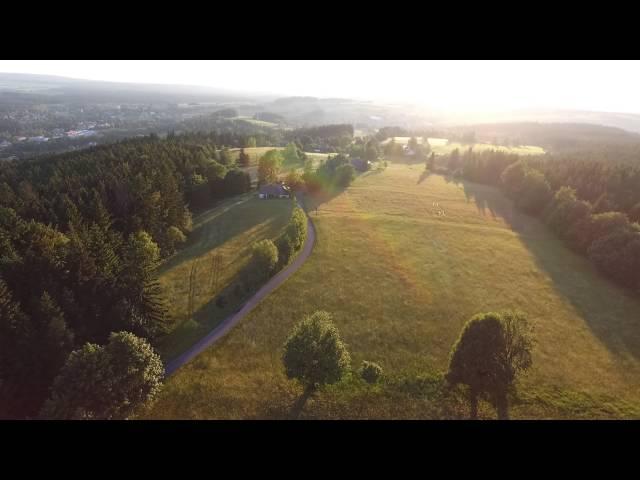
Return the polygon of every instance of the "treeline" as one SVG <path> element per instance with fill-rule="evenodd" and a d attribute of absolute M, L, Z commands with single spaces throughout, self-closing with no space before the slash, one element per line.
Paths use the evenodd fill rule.
<path fill-rule="evenodd" d="M 337 190 L 341 190 L 349 186 L 355 178 L 355 168 L 351 164 L 348 157 L 343 154 L 339 154 L 332 157 L 328 157 L 325 161 L 321 162 L 315 171 L 306 168 L 303 177 L 307 190 L 312 194 L 316 194 L 321 192 L 325 194 L 330 194 Z"/>
<path fill-rule="evenodd" d="M 88 342 L 103 344 L 112 332 L 126 331 L 147 339 L 153 338 L 166 329 L 166 311 L 154 271 L 161 258 L 174 252 L 184 241 L 191 228 L 190 205 L 245 191 L 251 187 L 248 174 L 214 160 L 221 151 L 212 145 L 193 145 L 187 137 L 171 137 L 164 140 L 151 137 L 35 160 L 0 163 L 0 416 L 14 418 L 37 415 L 53 380 L 71 351 Z"/>
<path fill-rule="evenodd" d="M 301 150 L 306 151 L 310 151 L 319 150 L 329 152 L 339 152 L 348 147 L 352 143 L 354 132 L 353 125 L 349 124 L 337 124 L 333 125 L 327 125 L 298 129 L 285 133 L 286 140 L 294 142 L 300 146 Z"/>
<path fill-rule="evenodd" d="M 244 121 L 221 119 L 217 118 L 212 122 L 202 119 L 192 119 L 187 130 L 181 132 L 179 136 L 188 142 L 192 142 L 198 145 L 208 144 L 215 145 L 224 145 L 231 148 L 252 147 L 258 147 L 278 145 L 282 142 L 282 137 L 281 133 L 274 129 L 270 129 L 258 128 Z"/>
<path fill-rule="evenodd" d="M 640 169 L 634 166 L 586 162 L 567 162 L 550 159 L 525 158 L 493 151 L 478 153 L 468 151 L 461 157 L 453 152 L 449 158 L 449 168 L 455 168 L 458 161 L 462 164 L 460 173 L 469 180 L 501 186 L 507 195 L 513 199 L 517 207 L 530 214 L 538 216 L 573 250 L 587 256 L 602 273 L 619 284 L 640 294 L 640 226 L 637 222 L 640 208 Z"/>
<path fill-rule="evenodd" d="M 241 119 L 233 119 L 222 117 L 215 113 L 211 115 L 205 115 L 199 116 L 183 121 L 179 126 L 181 133 L 186 133 L 190 132 L 200 137 L 204 137 L 216 144 L 226 145 L 231 147 L 264 146 L 280 145 L 283 141 L 283 135 L 281 131 L 277 129 L 260 125 Z M 251 137 L 255 138 L 257 145 L 248 145 L 247 140 Z"/>
<path fill-rule="evenodd" d="M 578 153 L 585 158 L 594 155 L 598 161 L 630 161 L 636 164 L 640 159 L 640 135 L 618 128 L 592 124 L 580 123 L 554 123 L 515 122 L 511 123 L 480 124 L 462 128 L 452 128 L 450 133 L 460 135 L 472 128 L 479 140 L 501 145 L 538 145 L 554 153 Z"/>
<path fill-rule="evenodd" d="M 554 192 L 565 186 L 573 188 L 579 199 L 589 201 L 592 205 L 595 213 L 603 213 L 609 211 L 617 211 L 627 214 L 632 222 L 640 222 L 640 165 L 593 160 L 585 160 L 581 155 L 560 155 L 530 156 L 526 159 L 527 165 L 543 174 Z M 495 151 L 474 152 L 467 150 L 462 154 L 457 149 L 448 156 L 447 162 L 451 171 L 458 171 L 467 178 L 473 181 L 495 185 L 500 185 L 500 176 L 506 167 L 522 159 L 518 155 Z"/>

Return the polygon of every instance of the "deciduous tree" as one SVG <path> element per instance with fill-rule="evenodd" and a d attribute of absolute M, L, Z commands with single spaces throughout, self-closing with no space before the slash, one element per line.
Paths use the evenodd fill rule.
<path fill-rule="evenodd" d="M 349 371 L 351 359 L 346 346 L 341 339 L 338 331 L 329 313 L 324 311 L 316 311 L 296 325 L 284 344 L 283 361 L 287 377 L 299 381 L 304 390 L 296 408 L 298 413 L 308 398 L 321 386 L 338 382 Z"/>
<path fill-rule="evenodd" d="M 508 419 L 508 393 L 512 389 L 519 374 L 530 368 L 532 361 L 531 355 L 533 344 L 533 339 L 530 326 L 525 315 L 519 312 L 506 311 L 506 312 L 491 312 L 474 316 L 466 323 L 460 336 L 454 345 L 451 354 L 447 379 L 450 384 L 462 384 L 468 386 L 471 418 L 477 418 L 479 397 L 484 396 L 496 407 L 500 419 Z"/>
<path fill-rule="evenodd" d="M 128 332 L 112 333 L 107 344 L 103 346 L 87 343 L 80 349 L 72 352 L 53 384 L 50 398 L 44 405 L 41 416 L 48 419 L 125 419 L 134 413 L 136 409 L 154 398 L 160 390 L 164 369 L 161 359 L 146 340 L 139 338 Z"/>

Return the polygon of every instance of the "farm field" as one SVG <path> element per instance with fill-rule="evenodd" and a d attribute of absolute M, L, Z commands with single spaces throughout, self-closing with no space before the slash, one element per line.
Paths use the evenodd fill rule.
<path fill-rule="evenodd" d="M 293 206 L 291 201 L 282 200 L 266 201 L 258 199 L 254 192 L 230 199 L 222 204 L 200 214 L 194 218 L 194 228 L 187 246 L 176 255 L 159 267 L 159 279 L 167 304 L 172 324 L 171 333 L 160 339 L 156 346 L 166 362 L 184 351 L 241 305 L 253 293 L 235 291 L 238 275 L 249 259 L 252 243 L 264 239 L 275 239 L 288 222 Z M 189 277 L 195 261 L 195 271 L 193 307 L 193 319 L 188 315 Z M 225 297 L 226 303 L 222 309 L 215 302 L 219 295 Z M 213 262 L 216 255 L 219 259 L 217 269 Z"/>
<path fill-rule="evenodd" d="M 444 138 L 430 138 L 428 140 L 432 150 L 437 155 L 445 155 L 458 148 L 462 152 L 471 146 L 475 152 L 479 152 L 485 150 L 497 150 L 522 155 L 537 155 L 544 154 L 545 150 L 541 147 L 528 145 L 524 146 L 509 147 L 487 143 L 478 143 L 471 145 L 466 145 L 456 142 L 448 143 L 448 140 Z M 404 145 L 408 143 L 410 137 L 394 137 L 396 143 Z M 391 139 L 386 139 L 382 144 L 388 143 Z M 419 143 L 423 142 L 423 138 L 418 138 Z"/>
<path fill-rule="evenodd" d="M 515 211 L 510 201 L 494 188 L 470 183 L 450 181 L 440 175 L 425 175 L 423 166 L 390 163 L 386 170 L 368 172 L 358 177 L 348 190 L 321 205 L 311 216 L 318 234 L 313 253 L 302 268 L 258 306 L 222 340 L 169 378 L 156 404 L 141 414 L 146 418 L 285 418 L 302 389 L 284 376 L 281 360 L 282 346 L 294 323 L 319 308 L 329 311 L 348 346 L 354 370 L 365 360 L 377 361 L 384 369 L 385 381 L 372 387 L 353 377 L 324 390 L 308 401 L 300 418 L 460 418 L 468 414 L 466 405 L 455 403 L 446 414 L 436 401 L 428 379 L 447 368 L 449 351 L 467 319 L 478 312 L 515 307 L 527 313 L 534 325 L 537 342 L 532 369 L 519 385 L 517 397 L 511 399 L 512 418 L 639 418 L 640 410 L 640 303 L 598 274 L 586 259 L 570 252 L 541 222 Z M 480 416 L 495 419 L 495 411 L 483 403 Z"/>
<path fill-rule="evenodd" d="M 251 163 L 251 165 L 257 165 L 259 158 L 263 156 L 267 151 L 272 150 L 284 150 L 284 147 L 276 147 L 272 146 L 270 147 L 260 147 L 244 148 L 245 153 L 249 155 Z M 308 156 L 315 160 L 326 159 L 329 154 L 323 153 L 305 152 Z M 232 148 L 230 150 L 233 159 L 237 160 L 241 149 L 239 148 Z"/>
<path fill-rule="evenodd" d="M 245 153 L 249 155 L 250 159 L 251 165 L 257 165 L 259 158 L 263 156 L 267 151 L 274 149 L 279 150 L 283 150 L 283 147 L 253 147 L 249 148 L 244 148 Z M 231 148 L 230 151 L 233 159 L 237 161 L 241 148 Z"/>
<path fill-rule="evenodd" d="M 238 117 L 233 117 L 233 120 L 242 120 L 249 123 L 259 126 L 274 128 L 278 127 L 278 124 L 276 123 L 260 120 L 254 119 L 253 117 L 243 116 L 236 116 Z"/>

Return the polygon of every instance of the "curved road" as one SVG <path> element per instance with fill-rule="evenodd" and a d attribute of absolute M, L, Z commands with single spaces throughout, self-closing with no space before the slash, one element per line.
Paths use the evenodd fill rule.
<path fill-rule="evenodd" d="M 265 297 L 269 294 L 300 268 L 309 256 L 315 242 L 315 231 L 312 223 L 307 215 L 307 237 L 304 246 L 292 263 L 279 272 L 257 291 L 244 305 L 241 309 L 228 317 L 208 334 L 200 340 L 188 350 L 167 364 L 165 368 L 165 377 L 172 375 L 179 368 L 191 360 L 226 334 L 260 302 Z"/>

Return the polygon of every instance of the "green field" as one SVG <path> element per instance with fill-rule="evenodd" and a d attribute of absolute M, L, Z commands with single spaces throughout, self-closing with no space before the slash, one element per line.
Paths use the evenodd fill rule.
<path fill-rule="evenodd" d="M 158 341 L 156 346 L 165 360 L 169 360 L 188 348 L 241 305 L 251 292 L 236 293 L 234 289 L 238 282 L 238 274 L 248 261 L 252 243 L 266 238 L 274 240 L 288 222 L 293 206 L 292 202 L 283 200 L 267 201 L 257 199 L 255 192 L 231 199 L 216 207 L 200 214 L 194 220 L 194 228 L 186 247 L 160 267 L 160 282 L 167 304 L 171 321 L 171 333 Z M 195 293 L 193 305 L 193 319 L 188 316 L 189 278 L 194 261 L 196 262 L 195 279 Z M 217 285 L 212 285 L 212 260 L 215 255 L 220 255 Z M 222 309 L 214 303 L 219 295 L 223 295 L 228 302 Z"/>
<path fill-rule="evenodd" d="M 259 158 L 263 156 L 267 151 L 275 149 L 278 150 L 283 150 L 283 147 L 254 147 L 250 148 L 244 148 L 245 153 L 249 155 L 250 159 L 251 165 L 257 165 Z M 234 148 L 230 150 L 233 159 L 237 161 L 241 148 Z"/>
<path fill-rule="evenodd" d="M 302 389 L 284 376 L 281 360 L 282 345 L 294 323 L 318 308 L 330 311 L 351 353 L 355 368 L 365 359 L 381 363 L 387 380 L 372 387 L 352 377 L 321 392 L 306 405 L 301 418 L 431 418 L 467 415 L 465 404 L 449 405 L 455 412 L 444 415 L 424 374 L 446 370 L 449 352 L 465 321 L 476 312 L 515 307 L 527 312 L 534 325 L 537 340 L 532 371 L 520 382 L 518 397 L 512 399 L 511 417 L 518 418 L 640 418 L 640 303 L 599 275 L 586 259 L 572 253 L 538 221 L 515 211 L 510 201 L 494 188 L 468 183 L 455 183 L 438 175 L 425 175 L 422 165 L 390 164 L 386 170 L 365 173 L 345 192 L 323 204 L 312 217 L 317 229 L 317 245 L 304 266 L 251 312 L 229 335 L 169 378 L 157 403 L 142 416 L 149 418 L 285 418 Z M 495 412 L 486 404 L 481 407 L 481 416 L 495 419 Z"/>
<path fill-rule="evenodd" d="M 245 153 L 249 155 L 251 164 L 252 166 L 256 166 L 259 160 L 267 151 L 275 149 L 276 150 L 284 150 L 284 147 L 254 147 L 252 148 L 244 148 Z M 327 158 L 331 154 L 310 152 L 305 152 L 307 156 L 314 160 L 314 164 L 318 162 Z M 240 152 L 240 148 L 234 148 L 230 150 L 233 160 L 237 160 Z M 288 167 L 288 165 L 283 165 L 284 168 Z M 300 163 L 300 168 L 302 165 Z"/>
<path fill-rule="evenodd" d="M 250 174 L 252 182 L 257 182 L 257 167 L 259 159 L 268 151 L 273 149 L 280 150 L 284 150 L 284 147 L 255 147 L 251 148 L 245 148 L 244 151 L 250 156 L 250 166 L 245 170 Z M 292 170 L 296 170 L 302 173 L 303 169 L 303 163 L 289 164 L 285 162 L 281 168 L 280 177 L 283 177 Z M 308 158 L 312 159 L 314 167 L 317 167 L 320 161 L 325 160 L 330 155 L 325 153 L 319 153 L 305 152 Z M 237 161 L 240 152 L 240 148 L 229 149 L 233 159 Z"/>
<path fill-rule="evenodd" d="M 471 145 L 466 145 L 456 142 L 448 143 L 448 140 L 443 138 L 428 138 L 431 149 L 437 155 L 446 155 L 457 148 L 462 152 L 471 146 L 475 152 L 479 152 L 485 150 L 495 150 L 508 152 L 521 155 L 537 155 L 546 153 L 542 147 L 528 145 L 524 146 L 510 147 L 495 145 L 488 143 L 478 143 Z M 394 137 L 395 142 L 403 145 L 408 143 L 410 137 Z M 388 143 L 392 139 L 386 139 L 382 144 Z M 423 140 L 420 136 L 418 140 L 421 144 Z"/>
<path fill-rule="evenodd" d="M 278 124 L 276 123 L 265 121 L 254 119 L 253 117 L 243 116 L 236 116 L 238 117 L 233 117 L 232 120 L 242 120 L 255 125 L 260 126 L 273 128 L 278 127 Z"/>

